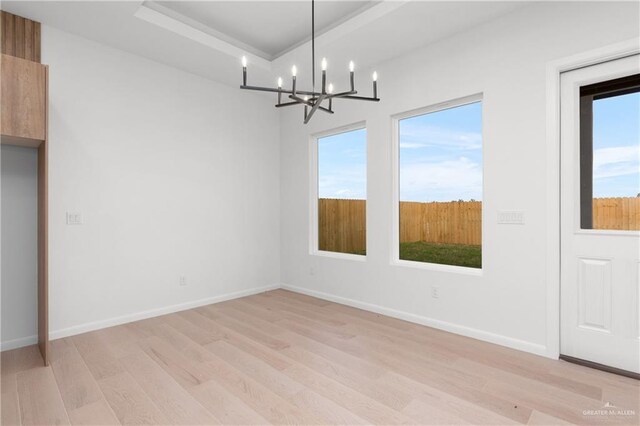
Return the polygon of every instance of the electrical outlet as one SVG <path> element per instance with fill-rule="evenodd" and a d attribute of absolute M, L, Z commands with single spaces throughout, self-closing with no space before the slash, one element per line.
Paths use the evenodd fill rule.
<path fill-rule="evenodd" d="M 187 284 L 186 276 L 180 276 L 179 279 L 179 285 L 182 286 L 186 286 Z"/>
<path fill-rule="evenodd" d="M 81 225 L 82 223 L 82 214 L 78 212 L 67 212 L 66 215 L 66 224 L 69 225 Z"/>
<path fill-rule="evenodd" d="M 436 298 L 435 299 L 439 298 L 440 293 L 439 292 L 439 287 L 435 286 L 432 286 L 431 288 L 431 292 L 432 298 Z"/>

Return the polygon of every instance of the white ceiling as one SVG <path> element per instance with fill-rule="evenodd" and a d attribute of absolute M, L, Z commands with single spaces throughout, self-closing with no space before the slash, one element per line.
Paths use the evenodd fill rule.
<path fill-rule="evenodd" d="M 105 1 L 2 1 L 2 9 L 122 50 L 148 58 L 226 84 L 237 86 L 241 81 L 239 57 L 245 54 L 249 57 L 249 84 L 273 85 L 278 76 L 288 77 L 292 63 L 298 66 L 300 87 L 309 84 L 310 63 L 310 31 L 310 1 L 262 1 L 144 2 L 138 1 Z M 318 33 L 316 40 L 317 58 L 325 56 L 329 59 L 329 72 L 343 69 L 346 75 L 348 60 L 356 61 L 356 73 L 435 41 L 466 30 L 527 5 L 521 1 L 318 1 L 316 5 Z"/>
<path fill-rule="evenodd" d="M 251 46 L 264 53 L 263 57 L 273 59 L 306 41 L 310 38 L 311 14 L 311 2 L 297 1 L 218 1 L 213 2 L 191 1 L 158 1 L 157 3 L 178 14 L 200 23 L 246 45 Z M 336 26 L 377 3 L 372 1 L 343 1 L 317 1 L 315 8 L 315 31 L 317 36 Z"/>

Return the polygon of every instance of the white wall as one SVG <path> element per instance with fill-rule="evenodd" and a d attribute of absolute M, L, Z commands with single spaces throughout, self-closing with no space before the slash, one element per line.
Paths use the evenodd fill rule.
<path fill-rule="evenodd" d="M 37 174 L 37 149 L 2 145 L 0 146 L 1 218 L 1 284 L 1 344 L 3 348 L 10 348 L 32 343 L 30 336 L 36 335 L 37 325 Z"/>
<path fill-rule="evenodd" d="M 335 101 L 336 115 L 316 114 L 309 125 L 302 125 L 301 111 L 291 109 L 281 115 L 281 269 L 283 285 L 306 292 L 537 353 L 546 354 L 546 222 L 547 203 L 546 182 L 546 65 L 550 61 L 639 36 L 638 3 L 613 4 L 581 3 L 540 3 L 378 66 L 380 104 Z M 391 115 L 473 94 L 484 93 L 483 109 L 484 131 L 484 212 L 483 273 L 477 276 L 391 265 L 391 216 L 392 212 Z M 309 135 L 363 120 L 367 122 L 368 148 L 367 260 L 362 262 L 309 255 Z M 526 219 L 525 226 L 497 225 L 498 210 L 524 210 Z M 440 286 L 440 297 L 434 300 L 429 293 L 432 285 Z M 370 75 L 370 71 L 363 70 L 360 76 Z"/>
<path fill-rule="evenodd" d="M 279 186 L 278 117 L 270 99 L 238 90 L 44 26 L 42 37 L 42 62 L 50 65 L 50 281 L 50 331 L 53 338 L 147 316 L 277 284 L 279 280 Z M 67 211 L 81 212 L 84 223 L 78 226 L 65 225 Z M 186 276 L 187 286 L 179 286 L 180 275 Z"/>
<path fill-rule="evenodd" d="M 548 61 L 638 36 L 638 4 L 608 5 L 600 3 L 540 3 L 379 66 L 381 104 L 336 102 L 337 113 L 329 118 L 320 113 L 305 127 L 299 109 L 283 110 L 279 120 L 271 98 L 244 92 L 43 26 L 43 62 L 50 65 L 50 329 L 54 338 L 237 295 L 279 283 L 304 291 L 540 353 L 545 353 L 546 284 L 545 279 L 546 210 L 545 67 Z M 391 115 L 479 92 L 484 92 L 484 269 L 481 277 L 391 265 Z M 310 134 L 363 120 L 368 122 L 368 255 L 365 263 L 309 255 L 309 183 L 308 140 Z M 523 226 L 500 226 L 495 223 L 498 210 L 525 210 L 527 223 Z M 3 330 L 3 338 L 23 339 L 35 330 L 35 318 L 22 329 Z M 81 212 L 85 223 L 78 226 L 65 225 L 66 211 Z M 430 299 L 431 284 L 440 286 L 440 299 Z M 7 301 L 3 268 L 3 321 Z M 26 293 L 15 297 L 35 304 L 35 298 Z M 188 286 L 178 286 L 179 275 L 186 275 Z M 3 224 L 3 262 L 6 249 Z"/>

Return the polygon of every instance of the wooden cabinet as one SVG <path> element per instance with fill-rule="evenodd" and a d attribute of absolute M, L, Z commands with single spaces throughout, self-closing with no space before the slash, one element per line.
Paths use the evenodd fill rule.
<path fill-rule="evenodd" d="M 0 41 L 1 53 L 28 60 L 39 63 L 41 62 L 41 24 L 37 22 L 4 11 L 0 11 L 0 21 L 2 30 L 0 36 Z"/>
<path fill-rule="evenodd" d="M 0 68 L 1 103 L 0 132 L 4 138 L 12 138 L 12 144 L 37 147 L 46 138 L 47 66 L 39 63 L 7 55 L 2 54 Z"/>
<path fill-rule="evenodd" d="M 38 343 L 45 365 L 49 364 L 48 299 L 48 131 L 48 66 L 40 64 L 40 23 L 2 11 L 0 11 L 0 143 L 37 148 L 38 152 L 38 261 Z"/>

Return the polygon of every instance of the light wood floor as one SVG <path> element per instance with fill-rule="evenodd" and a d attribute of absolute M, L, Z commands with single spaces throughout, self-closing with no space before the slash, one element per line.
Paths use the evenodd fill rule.
<path fill-rule="evenodd" d="M 53 341 L 51 367 L 43 368 L 35 346 L 2 353 L 2 424 L 373 424 L 583 424 L 639 424 L 639 385 L 638 381 L 563 362 L 544 358 L 282 290 L 257 295 Z M 612 415 L 590 415 L 586 410 L 613 410 Z M 635 410 L 634 416 L 618 414 L 618 410 Z M 607 402 L 618 408 L 603 408 Z"/>

